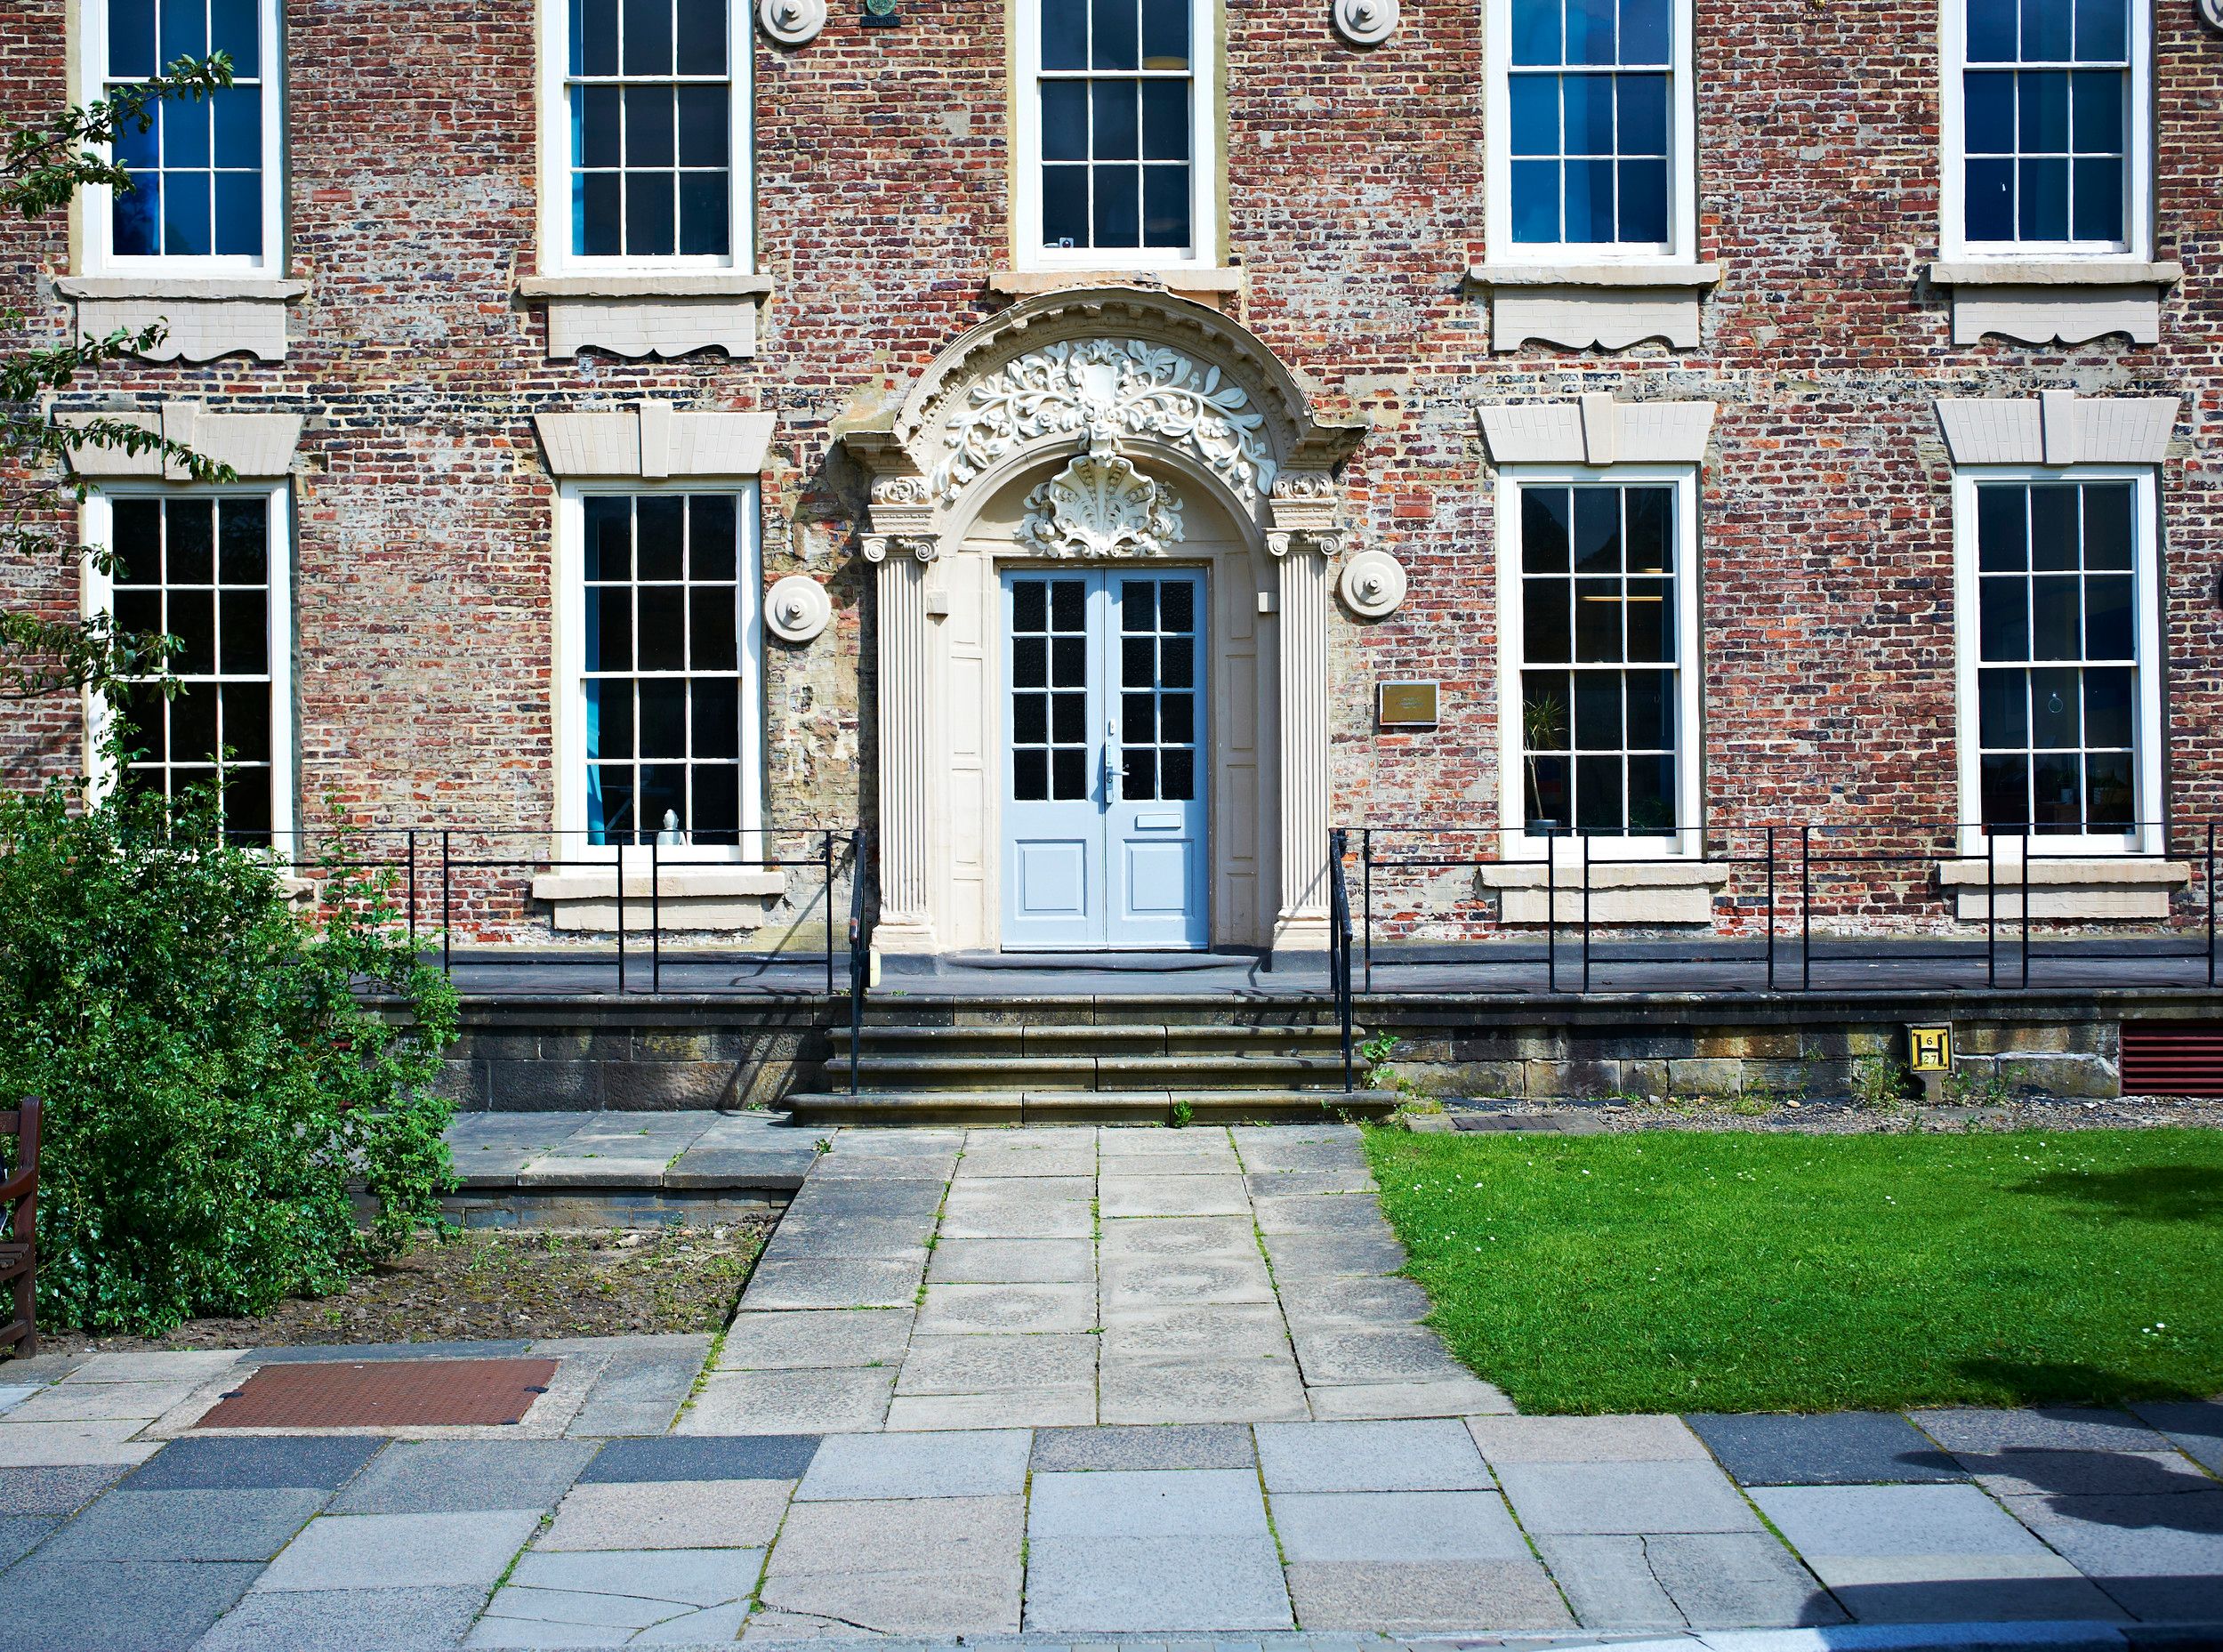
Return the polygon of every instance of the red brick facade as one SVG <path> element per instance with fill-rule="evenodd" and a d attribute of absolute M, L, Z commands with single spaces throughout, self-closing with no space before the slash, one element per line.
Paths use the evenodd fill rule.
<path fill-rule="evenodd" d="M 1487 305 L 1462 278 L 1483 256 L 1484 47 L 1481 0 L 1409 0 L 1388 44 L 1354 50 L 1333 35 L 1325 1 L 1228 0 L 1225 10 L 1226 251 L 1247 273 L 1239 317 L 1317 389 L 1321 416 L 1372 421 L 1345 476 L 1347 527 L 1406 564 L 1412 595 L 1380 624 L 1333 617 L 1335 818 L 1475 824 L 1497 811 L 1494 484 L 1474 407 L 1599 391 L 1720 403 L 1700 492 L 1705 794 L 1713 822 L 1940 819 L 1956 812 L 1952 496 L 1936 397 L 2180 394 L 2185 405 L 2161 477 L 2169 811 L 2178 822 L 2223 815 L 2223 42 L 2187 0 L 2155 6 L 2156 257 L 2183 262 L 2154 346 L 2112 337 L 2074 348 L 1950 342 L 1950 296 L 1917 280 L 1938 246 L 1938 19 L 1936 5 L 1887 0 L 1696 4 L 1700 257 L 1722 264 L 1696 349 L 1489 351 Z M 753 359 L 549 359 L 543 312 L 513 294 L 536 256 L 535 0 L 286 0 L 291 274 L 306 280 L 285 360 L 122 367 L 69 400 L 195 396 L 214 409 L 300 411 L 296 712 L 301 819 L 370 822 L 544 826 L 552 820 L 551 490 L 529 415 L 661 395 L 683 408 L 769 410 L 779 420 L 761 490 L 767 580 L 803 569 L 829 579 L 836 618 L 816 645 L 768 655 L 768 820 L 776 824 L 869 819 L 874 804 L 869 578 L 856 543 L 864 479 L 833 441 L 835 426 L 890 403 L 956 334 L 1003 307 L 986 282 L 1011 262 L 1006 8 L 978 0 L 904 0 L 899 28 L 866 30 L 845 5 L 799 51 L 754 42 L 757 265 L 774 283 Z M 18 124 L 64 101 L 64 0 L 0 4 L 0 114 Z M 48 284 L 71 258 L 62 221 L 0 226 L 0 294 L 51 338 L 68 318 Z M 0 755 L 18 780 L 79 761 L 76 708 L 46 704 L 0 716 Z M 1372 684 L 1402 675 L 1443 683 L 1442 726 L 1405 736 L 1373 729 Z M 75 576 L 47 568 L 24 593 L 73 607 Z"/>

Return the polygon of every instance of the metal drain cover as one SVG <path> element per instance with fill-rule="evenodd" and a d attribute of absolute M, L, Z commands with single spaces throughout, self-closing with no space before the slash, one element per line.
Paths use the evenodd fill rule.
<path fill-rule="evenodd" d="M 519 1423 L 548 1385 L 559 1364 L 552 1358 L 460 1359 L 288 1362 L 262 1366 L 195 1424 L 197 1429 L 294 1429 L 503 1425 Z"/>

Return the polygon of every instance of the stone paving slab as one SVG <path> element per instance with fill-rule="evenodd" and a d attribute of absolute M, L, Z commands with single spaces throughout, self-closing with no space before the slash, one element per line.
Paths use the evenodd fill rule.
<path fill-rule="evenodd" d="M 0 1576 L 0 1652 L 173 1652 L 190 1646 L 249 1588 L 260 1568 L 254 1563 L 144 1561 L 130 1564 L 47 1562 L 36 1553 Z"/>
<path fill-rule="evenodd" d="M 533 1543 L 537 1552 L 765 1548 L 776 1533 L 795 1484 L 792 1480 L 718 1480 L 601 1483 L 574 1487 L 555 1508 L 552 1522 Z"/>
<path fill-rule="evenodd" d="M 114 1561 L 270 1561 L 324 1505 L 327 1495 L 313 1490 L 257 1488 L 249 1490 L 117 1491 L 100 1499 L 45 1545 L 43 1556 L 56 1562 Z"/>
<path fill-rule="evenodd" d="M 246 1596 L 194 1646 L 194 1652 L 364 1652 L 366 1626 L 375 1625 L 377 1652 L 450 1652 L 469 1631 L 483 1603 L 483 1593 L 474 1589 L 401 1587 L 388 1589 L 252 1593 Z"/>
<path fill-rule="evenodd" d="M 2162 1432 L 2176 1447 L 2215 1473 L 2223 1476 L 2223 1402 L 2148 1402 L 2133 1405 L 2130 1409 L 2146 1423 Z"/>
<path fill-rule="evenodd" d="M 1904 1416 L 1888 1413 L 1840 1413 L 1813 1415 L 1691 1415 L 1684 1420 L 1737 1480 L 1744 1486 L 1952 1481 L 1969 1478 L 1961 1464 L 1940 1450 Z"/>
<path fill-rule="evenodd" d="M 594 1455 L 593 1445 L 569 1441 L 528 1441 L 423 1440 L 396 1442 L 379 1454 L 327 1506 L 332 1513 L 428 1513 L 528 1508 L 552 1508 Z"/>
<path fill-rule="evenodd" d="M 1025 1429 L 925 1435 L 838 1436 L 825 1440 L 795 1495 L 798 1503 L 822 1501 L 974 1498 L 1019 1495 L 1026 1487 L 1031 1439 Z"/>
<path fill-rule="evenodd" d="M 1483 1490 L 1494 1488 L 1495 1484 L 1466 1429 L 1458 1420 L 1438 1420 L 1259 1425 L 1256 1435 L 1261 1477 L 1269 1494 Z"/>
<path fill-rule="evenodd" d="M 718 1372 L 708 1375 L 675 1426 L 681 1435 L 771 1434 L 878 1430 L 884 1423 L 897 1372 L 892 1366 L 838 1369 Z"/>
<path fill-rule="evenodd" d="M 1514 1560 L 1528 1558 L 1527 1543 L 1507 1511 L 1505 1500 L 1494 1492 L 1401 1491 L 1276 1495 L 1272 1501 L 1276 1530 L 1287 1561 L 1363 1562 Z"/>
<path fill-rule="evenodd" d="M 807 1471 L 821 1442 L 817 1436 L 799 1435 L 698 1438 L 681 1438 L 616 1441 L 602 1448 L 578 1478 L 581 1484 L 617 1483 L 694 1482 L 720 1479 L 799 1480 Z"/>
<path fill-rule="evenodd" d="M 257 1592 L 435 1586 L 488 1590 L 539 1525 L 537 1509 L 426 1514 L 321 1516 L 311 1521 L 254 1583 Z"/>
<path fill-rule="evenodd" d="M 1470 1632 L 1478 1623 L 1509 1631 L 1549 1631 L 1572 1628 L 1575 1622 L 1542 1566 L 1526 1557 L 1483 1561 L 1292 1562 L 1286 1568 L 1287 1585 L 1298 1621 L 1310 1630 L 1348 1629 L 1388 1635 Z"/>
<path fill-rule="evenodd" d="M 764 1311 L 737 1316 L 726 1334 L 714 1366 L 718 1369 L 808 1369 L 900 1364 L 909 1342 L 914 1310 L 908 1306 L 896 1309 Z"/>
<path fill-rule="evenodd" d="M 760 1595 L 769 1613 L 801 1624 L 751 1626 L 752 1634 L 793 1627 L 912 1635 L 1014 1633 L 1019 1626 L 1024 1514 L 1022 1498 L 1011 1496 L 896 1502 L 848 1501 L 798 1504 L 792 1510 L 766 1567 Z"/>
<path fill-rule="evenodd" d="M 1752 1531 L 1761 1529 L 1751 1509 L 1721 1471 L 1711 1463 L 1493 1463 L 1500 1482 L 1530 1533 L 1624 1535 Z"/>

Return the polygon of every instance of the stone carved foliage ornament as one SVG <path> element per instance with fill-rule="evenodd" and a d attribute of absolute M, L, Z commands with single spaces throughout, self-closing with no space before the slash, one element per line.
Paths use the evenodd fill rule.
<path fill-rule="evenodd" d="M 1171 347 L 1133 339 L 1089 339 L 1060 342 L 1016 358 L 971 388 L 947 423 L 946 449 L 932 473 L 931 488 L 945 504 L 1007 455 L 1036 439 L 1100 432 L 1113 439 L 1148 438 L 1186 447 L 1247 507 L 1271 491 L 1277 469 L 1262 432 L 1264 420 L 1241 386 Z"/>
<path fill-rule="evenodd" d="M 879 479 L 874 482 L 871 490 L 871 501 L 875 504 L 907 504 L 926 503 L 930 496 L 925 479 L 914 476 L 896 476 Z"/>
<path fill-rule="evenodd" d="M 1350 44 L 1371 47 L 1386 40 L 1396 29 L 1399 21 L 1399 0 L 1333 0 L 1333 20 L 1337 32 Z"/>
<path fill-rule="evenodd" d="M 1133 463 L 1116 452 L 1108 431 L 1094 430 L 1088 448 L 1027 496 L 1027 513 L 1018 536 L 1025 549 L 1056 557 L 1109 557 L 1125 554 L 1160 555 L 1182 538 L 1181 502 L 1171 488 L 1137 471 Z"/>
<path fill-rule="evenodd" d="M 792 47 L 802 45 L 815 38 L 823 28 L 827 16 L 826 0 L 760 0 L 757 17 L 764 33 L 777 44 Z"/>
<path fill-rule="evenodd" d="M 767 594 L 764 614 L 765 627 L 779 639 L 791 643 L 806 643 L 822 633 L 831 618 L 831 601 L 823 584 L 806 576 L 795 575 L 777 581 Z"/>
<path fill-rule="evenodd" d="M 1378 619 L 1395 610 L 1402 602 L 1407 592 L 1407 576 L 1401 564 L 1389 552 L 1370 549 L 1353 557 L 1344 566 L 1339 586 L 1346 606 L 1359 618 Z"/>

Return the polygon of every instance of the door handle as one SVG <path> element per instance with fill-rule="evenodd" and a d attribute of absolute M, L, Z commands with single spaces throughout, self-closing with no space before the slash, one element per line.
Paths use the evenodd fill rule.
<path fill-rule="evenodd" d="M 1124 757 L 1117 737 L 1116 722 L 1107 719 L 1103 746 L 1104 782 L 1103 792 L 1105 805 L 1108 807 L 1121 801 L 1119 788 L 1124 774 Z"/>

